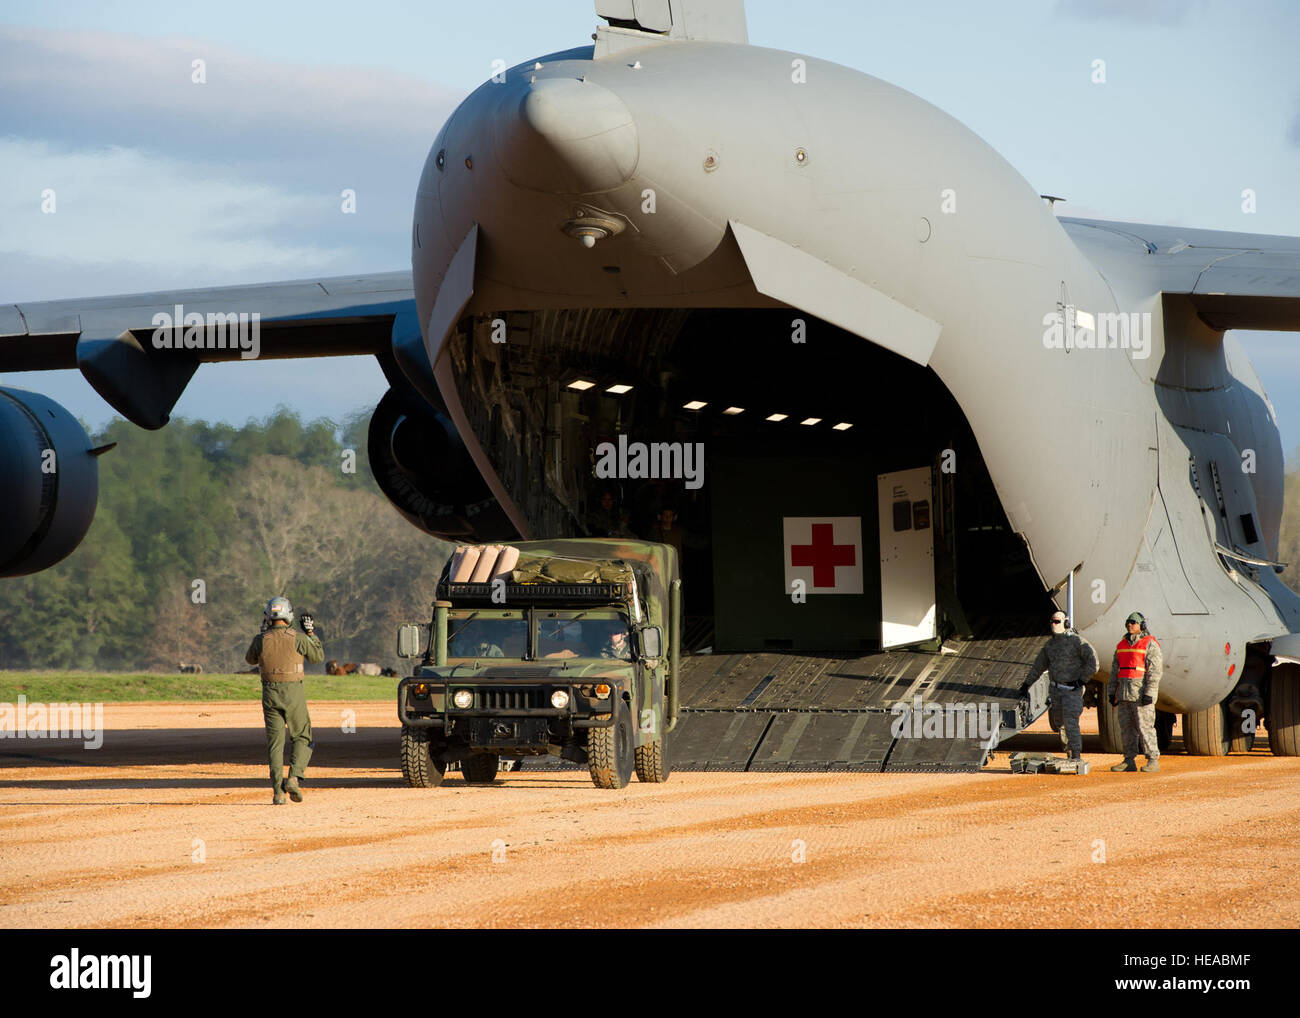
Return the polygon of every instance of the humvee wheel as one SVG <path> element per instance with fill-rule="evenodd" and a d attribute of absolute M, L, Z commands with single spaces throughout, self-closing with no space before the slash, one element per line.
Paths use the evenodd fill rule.
<path fill-rule="evenodd" d="M 1214 704 L 1204 710 L 1182 714 L 1182 727 L 1184 747 L 1188 755 L 1218 757 L 1227 755 L 1230 747 L 1230 734 L 1226 713 L 1220 704 Z"/>
<path fill-rule="evenodd" d="M 627 703 L 619 698 L 614 706 L 613 723 L 610 727 L 589 729 L 588 742 L 589 770 L 593 783 L 598 787 L 608 789 L 620 789 L 626 787 L 636 766 L 636 753 L 634 749 L 631 714 Z"/>
<path fill-rule="evenodd" d="M 1274 756 L 1300 756 L 1300 667 L 1290 663 L 1274 666 L 1270 679 L 1270 695 L 1269 712 L 1266 718 L 1270 749 Z"/>
<path fill-rule="evenodd" d="M 445 775 L 446 767 L 444 762 L 435 758 L 431 751 L 431 745 L 429 728 L 404 726 L 401 735 L 401 768 L 403 777 L 408 787 L 436 787 L 441 784 Z"/>
<path fill-rule="evenodd" d="M 483 754 L 473 754 L 463 759 L 461 763 L 462 774 L 466 783 L 479 784 L 491 784 L 497 776 L 500 760 L 497 754 L 481 753 Z"/>
<path fill-rule="evenodd" d="M 653 783 L 661 783 L 667 780 L 671 772 L 671 766 L 667 752 L 666 737 L 661 735 L 660 738 L 647 745 L 635 748 L 635 768 L 638 779 L 642 782 Z"/>

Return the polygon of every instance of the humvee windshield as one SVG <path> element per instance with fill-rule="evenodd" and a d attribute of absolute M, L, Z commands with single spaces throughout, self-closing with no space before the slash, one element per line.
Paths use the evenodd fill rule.
<path fill-rule="evenodd" d="M 448 620 L 448 644 L 447 653 L 449 658 L 480 658 L 503 657 L 522 659 L 526 656 L 528 631 L 527 620 L 522 614 L 508 613 L 508 617 L 487 617 L 477 612 L 470 612 L 462 616 L 454 612 Z"/>
<path fill-rule="evenodd" d="M 577 611 L 573 612 L 543 612 L 538 619 L 538 658 L 567 658 L 571 657 L 606 658 L 631 661 L 631 644 L 626 620 L 616 612 Z"/>

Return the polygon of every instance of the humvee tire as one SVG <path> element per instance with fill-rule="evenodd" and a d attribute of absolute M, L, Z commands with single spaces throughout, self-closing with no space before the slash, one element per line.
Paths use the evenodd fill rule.
<path fill-rule="evenodd" d="M 671 767 L 666 745 L 666 737 L 662 736 L 650 744 L 635 749 L 635 771 L 640 782 L 661 783 L 667 780 L 671 772 Z"/>
<path fill-rule="evenodd" d="M 1269 713 L 1266 719 L 1271 753 L 1277 756 L 1300 756 L 1300 666 L 1290 663 L 1284 663 L 1273 668 L 1270 680 L 1270 694 Z"/>
<path fill-rule="evenodd" d="M 1207 708 L 1196 712 L 1182 714 L 1182 727 L 1184 747 L 1188 755 L 1218 757 L 1228 755 L 1230 745 L 1230 736 L 1226 715 L 1221 704 L 1214 704 Z"/>
<path fill-rule="evenodd" d="M 422 727 L 412 727 L 403 725 L 400 748 L 401 768 L 403 777 L 408 787 L 437 787 L 442 783 L 447 767 L 444 762 L 435 758 L 431 752 L 430 730 Z"/>
<path fill-rule="evenodd" d="M 626 787 L 636 766 L 630 708 L 620 697 L 616 702 L 613 714 L 613 724 L 609 727 L 589 729 L 588 742 L 589 770 L 593 783 L 598 787 L 608 789 L 620 789 Z"/>
<path fill-rule="evenodd" d="M 463 759 L 461 763 L 462 774 L 465 782 L 475 784 L 491 784 L 497 776 L 500 761 L 499 754 L 475 753 Z"/>

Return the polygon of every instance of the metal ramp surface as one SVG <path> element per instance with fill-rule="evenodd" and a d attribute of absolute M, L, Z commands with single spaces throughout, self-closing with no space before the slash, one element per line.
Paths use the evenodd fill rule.
<path fill-rule="evenodd" d="M 991 741 L 980 737 L 979 720 L 1002 741 L 1029 725 L 1046 709 L 1039 699 L 1020 692 L 1025 674 L 1045 639 L 1039 631 L 1029 637 L 1030 624 L 1010 623 L 977 639 L 947 643 L 942 653 L 903 649 L 866 655 L 822 655 L 763 653 L 690 656 L 682 659 L 681 717 L 668 742 L 673 769 L 720 771 L 978 771 L 986 761 Z M 894 704 L 922 707 L 916 716 L 899 717 Z"/>

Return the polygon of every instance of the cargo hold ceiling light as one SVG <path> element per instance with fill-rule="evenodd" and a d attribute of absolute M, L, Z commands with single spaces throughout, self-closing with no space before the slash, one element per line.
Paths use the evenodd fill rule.
<path fill-rule="evenodd" d="M 833 426 L 833 430 L 840 431 L 847 431 L 853 427 L 852 423 L 842 422 Z"/>
<path fill-rule="evenodd" d="M 744 412 L 744 408 L 733 406 L 727 407 L 723 412 L 726 415 L 738 415 Z"/>
<path fill-rule="evenodd" d="M 576 379 L 567 384 L 567 388 L 579 391 L 585 391 L 594 387 L 597 384 L 593 381 L 582 379 Z"/>
<path fill-rule="evenodd" d="M 801 425 L 808 426 L 812 426 L 821 422 L 821 418 L 810 417 L 800 421 Z"/>
<path fill-rule="evenodd" d="M 608 386 L 604 391 L 608 394 L 621 395 L 626 393 L 632 390 L 633 386 L 619 383 Z"/>
<path fill-rule="evenodd" d="M 780 422 L 787 419 L 788 415 L 780 413 L 773 413 L 765 418 L 766 421 L 773 422 Z"/>
<path fill-rule="evenodd" d="M 703 401 L 694 400 L 683 404 L 684 409 L 696 411 L 701 409 L 708 405 L 707 402 Z"/>

